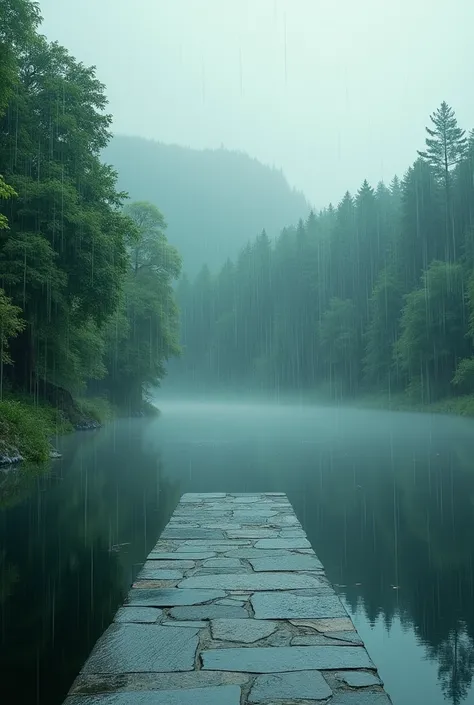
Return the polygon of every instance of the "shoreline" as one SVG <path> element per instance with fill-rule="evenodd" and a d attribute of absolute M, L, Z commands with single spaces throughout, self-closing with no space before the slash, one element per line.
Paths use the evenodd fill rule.
<path fill-rule="evenodd" d="M 39 403 L 29 397 L 9 396 L 0 402 L 0 473 L 22 466 L 23 462 L 36 464 L 45 462 L 62 456 L 53 445 L 53 439 L 59 436 L 78 432 L 99 430 L 109 421 L 122 416 L 141 417 L 159 415 L 159 410 L 147 401 L 143 402 L 141 410 L 125 413 L 102 398 L 94 398 L 74 399 L 71 407 L 67 409 L 57 409 L 45 402 Z"/>
<path fill-rule="evenodd" d="M 23 462 L 40 463 L 60 457 L 52 442 L 53 438 L 75 432 L 96 430 L 104 426 L 107 422 L 122 416 L 139 417 L 159 415 L 160 411 L 149 402 L 145 401 L 141 410 L 124 414 L 122 409 L 113 407 L 107 400 L 99 398 L 90 398 L 74 400 L 76 407 L 71 415 L 48 404 L 35 404 L 31 398 L 10 397 L 0 402 L 0 472 L 20 467 Z M 401 413 L 435 414 L 474 418 L 474 395 L 469 395 L 447 398 L 434 402 L 413 402 L 403 393 L 390 394 L 380 393 L 339 401 L 310 394 L 300 395 L 298 402 L 309 406 L 320 404 L 331 407 L 343 407 L 364 410 L 376 410 Z M 286 399 L 280 397 L 278 404 L 298 401 L 290 396 Z"/>
<path fill-rule="evenodd" d="M 474 395 L 465 395 L 457 397 L 451 397 L 432 402 L 416 402 L 412 401 L 403 393 L 391 395 L 385 394 L 373 395 L 366 395 L 347 402 L 347 406 L 354 408 L 380 410 L 393 412 L 412 413 L 434 414 L 456 416 L 467 418 L 474 417 Z"/>

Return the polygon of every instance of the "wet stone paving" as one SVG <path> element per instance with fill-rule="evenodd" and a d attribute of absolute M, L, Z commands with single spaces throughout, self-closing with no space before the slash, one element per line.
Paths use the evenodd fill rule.
<path fill-rule="evenodd" d="M 253 494 L 185 494 L 108 629 L 99 639 L 71 689 L 64 705 L 309 705 L 314 703 L 336 705 L 390 705 L 391 701 L 384 690 L 376 668 L 311 547 L 284 493 Z"/>

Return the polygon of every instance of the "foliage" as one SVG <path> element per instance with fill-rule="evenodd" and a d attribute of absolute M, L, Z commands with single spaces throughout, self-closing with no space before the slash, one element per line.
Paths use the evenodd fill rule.
<path fill-rule="evenodd" d="M 453 110 L 444 100 L 438 109 L 430 117 L 434 129 L 426 127 L 426 131 L 429 135 L 426 139 L 426 151 L 418 151 L 419 155 L 429 164 L 436 176 L 446 179 L 450 169 L 457 164 L 466 156 L 467 142 L 464 131 L 459 127 Z"/>
<path fill-rule="evenodd" d="M 48 460 L 51 448 L 49 437 L 59 430 L 64 431 L 67 427 L 52 409 L 39 405 L 35 405 L 29 401 L 3 400 L 0 404 L 0 449 L 5 450 L 17 449 L 26 460 L 37 462 Z"/>
<path fill-rule="evenodd" d="M 4 178 L 0 174 L 0 200 L 6 200 L 17 195 L 14 189 L 10 185 L 5 182 Z M 0 214 L 0 231 L 8 229 L 8 219 L 2 214 Z"/>
<path fill-rule="evenodd" d="M 133 225 L 129 248 L 128 272 L 126 276 L 121 304 L 108 326 L 106 344 L 106 359 L 107 375 L 104 384 L 114 402 L 136 410 L 141 407 L 144 391 L 148 385 L 157 385 L 165 373 L 164 363 L 172 356 L 179 354 L 178 337 L 178 312 L 173 295 L 172 282 L 179 276 L 181 261 L 176 249 L 168 244 L 164 232 L 166 226 L 162 213 L 154 206 L 146 202 L 131 203 L 125 210 Z"/>
<path fill-rule="evenodd" d="M 76 402 L 79 413 L 85 418 L 94 420 L 101 424 L 113 419 L 116 415 L 116 411 L 111 403 L 106 398 L 100 397 L 88 397 L 76 399 Z"/>
<path fill-rule="evenodd" d="M 396 176 L 388 186 L 380 182 L 374 190 L 365 179 L 355 196 L 347 191 L 336 208 L 331 205 L 293 227 L 284 228 L 278 239 L 264 243 L 261 235 L 244 247 L 235 262 L 227 261 L 220 272 L 213 276 L 205 266 L 193 281 L 183 277 L 176 294 L 182 310 L 183 359 L 174 364 L 174 376 L 181 384 L 205 387 L 226 386 L 235 389 L 263 387 L 281 392 L 330 390 L 332 397 L 351 397 L 384 391 L 392 396 L 402 394 L 407 404 L 424 404 L 472 391 L 474 322 L 474 132 L 466 139 L 451 108 L 444 102 L 432 116 L 426 147 L 400 181 Z"/>
<path fill-rule="evenodd" d="M 24 329 L 25 324 L 21 317 L 21 310 L 19 307 L 12 305 L 11 300 L 7 297 L 2 289 L 0 289 L 0 367 L 4 364 L 11 364 L 11 359 L 8 353 L 8 340 L 18 335 Z M 1 397 L 1 389 L 0 391 L 0 399 Z"/>
<path fill-rule="evenodd" d="M 138 395 L 146 383 L 157 383 L 164 373 L 164 359 L 178 351 L 175 332 L 177 315 L 170 282 L 179 273 L 179 257 L 164 237 L 164 218 L 155 207 L 143 202 L 122 208 L 126 195 L 117 189 L 115 170 L 101 161 L 101 156 L 110 139 L 111 116 L 106 113 L 107 103 L 104 87 L 96 77 L 95 68 L 80 63 L 56 42 L 50 43 L 36 31 L 41 20 L 37 4 L 28 0 L 0 0 L 0 225 L 0 308 L 2 359 L 7 362 L 6 347 L 13 364 L 4 370 L 6 384 L 18 393 L 38 393 L 53 396 L 54 385 L 77 395 L 103 380 L 121 383 L 131 376 Z M 118 367 L 111 347 L 121 341 Z"/>
<path fill-rule="evenodd" d="M 427 380 L 427 391 L 430 395 L 430 381 L 436 381 L 436 384 L 449 383 L 460 358 L 467 354 L 469 349 L 465 336 L 465 323 L 467 316 L 464 288 L 464 273 L 461 265 L 435 261 L 431 263 L 427 271 L 423 274 L 421 287 L 409 293 L 402 312 L 401 327 L 402 331 L 394 352 L 402 369 L 407 373 L 409 380 L 418 377 Z M 448 391 L 447 385 L 443 392 Z"/>

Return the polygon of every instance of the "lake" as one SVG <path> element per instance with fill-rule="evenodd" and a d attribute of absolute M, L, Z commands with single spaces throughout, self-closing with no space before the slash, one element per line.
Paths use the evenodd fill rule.
<path fill-rule="evenodd" d="M 183 492 L 286 492 L 316 552 L 350 612 L 395 705 L 445 704 L 472 705 L 474 696 L 474 422 L 461 418 L 290 405 L 160 402 L 161 418 L 120 420 L 94 432 L 79 433 L 57 440 L 62 456 L 45 471 L 9 473 L 0 486 L 0 694 L 2 702 L 54 705 L 60 704 L 93 645 L 109 623 Z"/>

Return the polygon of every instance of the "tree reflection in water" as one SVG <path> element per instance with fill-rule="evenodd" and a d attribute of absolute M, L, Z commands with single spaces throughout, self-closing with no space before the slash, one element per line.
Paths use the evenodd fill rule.
<path fill-rule="evenodd" d="M 397 633 L 396 650 L 403 651 L 410 635 L 421 645 L 412 666 L 417 683 L 410 683 L 412 702 L 395 694 L 400 677 L 399 664 L 389 663 L 382 674 L 396 705 L 419 704 L 432 686 L 416 659 L 425 656 L 437 665 L 439 687 L 432 702 L 468 705 L 473 698 L 474 646 L 474 436 L 462 421 L 393 415 L 375 428 L 373 418 L 363 412 L 353 412 L 338 425 L 324 412 L 325 433 L 314 442 L 315 419 L 310 412 L 290 408 L 274 414 L 264 428 L 265 410 L 248 408 L 244 412 L 222 413 L 179 409 L 156 422 L 136 421 L 115 423 L 95 434 L 78 434 L 65 440 L 62 460 L 54 464 L 50 473 L 13 475 L 1 486 L 0 563 L 1 694 L 20 701 L 51 705 L 59 704 L 98 636 L 110 622 L 127 589 L 184 491 L 228 491 L 233 492 L 286 491 L 330 577 L 353 612 L 363 610 L 370 625 L 384 624 L 387 633 Z M 380 666 L 384 654 L 375 650 L 372 655 Z"/>
<path fill-rule="evenodd" d="M 140 448 L 140 463 L 136 461 L 137 443 L 132 441 L 135 429 L 132 425 L 116 435 L 113 427 L 103 429 L 97 434 L 78 434 L 66 441 L 63 458 L 42 475 L 26 470 L 6 476 L 1 486 L 0 553 L 0 660 L 2 700 L 47 704 L 60 703 L 96 640 L 111 621 L 143 559 L 166 523 L 179 497 L 178 489 L 171 483 L 163 480 L 160 458 Z"/>

